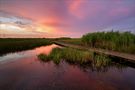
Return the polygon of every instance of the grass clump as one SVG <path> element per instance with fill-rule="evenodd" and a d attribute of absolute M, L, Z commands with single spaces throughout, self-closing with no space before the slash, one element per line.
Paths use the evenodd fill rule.
<path fill-rule="evenodd" d="M 51 59 L 45 54 L 39 54 L 38 57 L 40 60 L 45 61 L 49 61 Z"/>
<path fill-rule="evenodd" d="M 52 50 L 52 51 L 48 56 L 43 54 L 38 55 L 38 58 L 41 60 L 45 60 L 49 58 L 50 59 L 56 64 L 59 64 L 61 60 L 64 60 L 70 63 L 74 63 L 83 64 L 91 61 L 92 59 L 92 53 L 88 52 L 89 51 L 84 51 L 71 48 L 56 48 Z"/>
<path fill-rule="evenodd" d="M 52 59 L 55 64 L 59 64 L 63 56 L 62 51 L 62 49 L 60 48 L 54 48 L 50 54 L 48 56 L 50 59 L 51 57 L 51 61 Z"/>
<path fill-rule="evenodd" d="M 87 51 L 81 50 L 70 48 L 54 48 L 50 54 L 49 55 L 41 54 L 38 55 L 39 60 L 46 62 L 48 61 L 52 61 L 57 65 L 62 61 L 64 60 L 65 61 L 69 63 L 69 64 L 73 64 L 78 65 L 82 67 L 91 67 L 92 71 L 103 71 L 103 72 L 107 71 L 110 66 L 115 65 L 112 62 L 112 58 L 109 57 L 109 56 L 102 54 L 94 53 Z"/>
<path fill-rule="evenodd" d="M 72 63 L 76 63 L 83 64 L 88 62 L 92 60 L 92 53 L 87 51 L 79 50 L 71 48 L 64 48 L 63 51 L 63 58 L 68 62 Z"/>
<path fill-rule="evenodd" d="M 70 48 L 56 48 L 54 49 L 53 49 L 51 53 L 47 56 L 48 55 L 42 54 L 38 55 L 38 58 L 43 61 L 47 61 L 50 60 L 54 62 L 55 64 L 59 64 L 62 60 L 64 60 L 69 63 L 72 64 L 74 64 L 82 66 L 89 66 L 87 65 L 91 66 L 94 70 L 100 70 L 104 69 L 103 70 L 110 65 L 111 65 L 111 59 L 107 56 L 103 54 L 95 54 L 91 52 L 87 51 L 81 50 Z"/>
<path fill-rule="evenodd" d="M 111 59 L 107 56 L 102 54 L 100 55 L 95 55 L 94 60 L 95 67 L 98 67 L 96 68 L 101 67 L 99 68 L 109 66 L 111 63 Z"/>

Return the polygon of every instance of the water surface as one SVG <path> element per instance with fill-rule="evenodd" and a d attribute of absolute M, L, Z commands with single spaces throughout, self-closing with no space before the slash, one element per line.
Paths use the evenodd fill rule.
<path fill-rule="evenodd" d="M 1 56 L 0 57 L 0 90 L 135 90 L 135 69 L 129 66 L 124 66 L 120 64 L 114 62 L 110 65 L 104 68 L 95 68 L 90 66 L 86 67 L 84 67 L 77 65 L 70 64 L 63 61 L 58 65 L 57 65 L 50 61 L 45 63 L 38 60 L 37 55 L 41 53 L 49 54 L 53 48 L 58 47 L 60 47 L 54 44 L 51 44 L 53 45 L 39 47 L 32 50 L 28 50 L 20 52 L 12 53 Z"/>

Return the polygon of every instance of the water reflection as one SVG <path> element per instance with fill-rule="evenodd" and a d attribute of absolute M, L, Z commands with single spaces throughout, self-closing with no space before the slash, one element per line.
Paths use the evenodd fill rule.
<path fill-rule="evenodd" d="M 68 64 L 70 64 L 70 65 L 75 65 L 75 66 L 78 66 L 78 68 L 80 68 L 83 71 L 86 72 L 89 71 L 89 70 L 93 72 L 107 72 L 109 70 L 113 68 L 117 68 L 120 72 L 123 72 L 128 66 L 124 64 L 120 64 L 112 61 L 111 62 L 107 63 L 106 64 L 102 65 L 103 62 L 102 60 L 101 61 L 98 61 L 98 63 L 97 62 L 90 62 L 86 64 L 73 64 L 73 63 L 67 62 Z M 97 64 L 99 64 L 100 63 L 100 66 L 99 65 L 97 66 Z M 59 64 L 56 64 L 56 65 L 59 65 Z M 43 63 L 43 61 L 41 61 Z M 55 63 L 54 63 L 55 64 Z"/>
<path fill-rule="evenodd" d="M 91 52 L 88 52 L 84 54 L 84 51 L 78 51 L 77 49 L 74 51 L 71 50 L 73 49 L 67 49 L 61 48 L 63 49 L 56 48 L 54 49 L 53 49 L 51 53 L 49 55 L 41 54 L 38 55 L 39 60 L 41 63 L 45 63 L 51 61 L 53 61 L 54 64 L 59 65 L 60 63 L 60 62 L 64 61 L 71 65 L 76 65 L 80 68 L 84 70 L 82 71 L 87 71 L 88 69 L 92 71 L 93 72 L 106 72 L 110 69 L 114 67 L 118 69 L 122 72 L 127 66 L 127 61 L 124 65 L 124 63 L 120 64 L 119 61 L 121 60 L 117 58 L 116 62 L 117 61 L 116 63 L 114 59 L 114 58 L 111 57 L 103 54 L 96 54 L 98 53 L 89 54 L 87 54 Z M 85 60 L 85 55 L 83 58 L 80 54 L 87 55 L 86 59 Z M 65 50 L 70 50 L 68 51 L 63 51 Z M 67 52 L 69 53 L 64 53 Z M 78 54 L 76 54 L 77 52 Z M 71 53 L 73 54 L 70 54 Z M 88 56 L 89 55 L 91 56 Z"/>
<path fill-rule="evenodd" d="M 52 50 L 53 49 L 57 47 L 61 47 L 55 44 L 51 44 L 53 45 L 44 46 L 39 48 L 37 48 L 32 52 L 36 54 L 36 55 L 42 53 L 43 53 L 48 55 Z"/>
<path fill-rule="evenodd" d="M 80 65 L 78 66 L 81 70 L 85 72 L 89 71 L 96 72 L 107 72 L 111 69 L 113 68 L 117 68 L 117 70 L 120 70 L 118 71 L 123 72 L 128 66 L 121 64 L 117 64 L 119 63 L 112 62 L 109 64 L 105 66 L 101 65 L 97 67 L 96 64 L 98 63 L 94 63 L 92 62 L 91 64 L 87 65 Z M 102 64 L 102 61 L 101 62 Z"/>
<path fill-rule="evenodd" d="M 67 63 L 69 63 L 71 65 L 77 65 L 80 69 L 84 71 L 88 71 L 88 69 L 94 72 L 107 72 L 109 69 L 114 67 L 120 70 L 121 72 L 126 69 L 127 65 L 123 63 L 121 65 L 118 61 L 120 60 L 118 60 L 118 57 L 117 60 L 116 59 L 116 58 L 106 57 L 101 57 L 104 55 L 94 54 L 94 57 L 92 62 L 88 62 L 83 64 L 75 64 L 67 61 Z M 18 60 L 23 58 L 32 57 L 37 57 L 35 56 L 41 53 L 45 53 L 44 54 L 48 55 L 52 50 L 53 49 L 57 47 L 62 47 L 55 44 L 53 44 L 51 45 L 43 46 L 36 48 L 32 50 L 23 51 L 21 52 L 11 53 L 1 56 L 0 57 L 0 62 L 1 64 L 4 63 L 11 61 Z M 41 61 L 39 61 L 43 64 L 45 62 Z M 58 65 L 60 64 L 53 62 L 57 65 Z M 58 60 L 61 61 L 63 60 Z M 116 61 L 117 61 L 117 62 L 114 62 Z"/>
<path fill-rule="evenodd" d="M 120 64 L 116 62 L 113 62 L 113 59 L 109 59 L 110 61 L 103 62 L 103 61 L 100 56 L 101 61 L 90 62 L 87 64 L 75 64 L 67 62 L 63 60 L 58 64 L 54 64 L 52 61 L 44 63 L 44 62 L 39 61 L 36 55 L 40 53 L 42 53 L 49 54 L 53 48 L 58 47 L 60 46 L 58 46 L 53 44 L 53 45 L 41 47 L 31 50 L 16 53 L 8 54 L 0 58 L 2 60 L 4 60 L 0 62 L 16 59 L 17 60 L 12 63 L 8 63 L 0 65 L 0 90 L 119 90 L 117 89 L 126 90 L 135 90 L 135 79 L 134 77 L 135 73 L 135 69 L 129 66 L 124 66 L 124 64 Z"/>
<path fill-rule="evenodd" d="M 34 57 L 39 54 L 41 53 L 48 54 L 50 53 L 53 48 L 60 47 L 60 46 L 53 44 L 51 45 L 43 46 L 36 48 L 32 50 L 28 50 L 14 53 L 10 53 L 2 56 L 0 56 L 0 63 L 5 63 L 11 61 L 17 60 L 22 58 L 31 57 L 33 56 Z"/>

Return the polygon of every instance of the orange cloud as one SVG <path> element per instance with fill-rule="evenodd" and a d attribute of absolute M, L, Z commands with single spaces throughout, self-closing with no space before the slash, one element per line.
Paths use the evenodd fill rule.
<path fill-rule="evenodd" d="M 39 21 L 38 23 L 40 28 L 37 30 L 40 31 L 44 32 L 48 31 L 48 33 L 55 33 L 53 34 L 57 33 L 58 34 L 57 32 L 60 32 L 60 29 L 64 27 L 66 27 L 66 29 L 69 25 L 67 20 L 65 23 L 64 19 L 62 22 L 59 18 L 57 18 L 50 16 L 50 17 L 42 19 L 44 21 Z M 42 28 L 42 29 L 41 30 L 41 28 Z M 62 29 L 62 31 L 63 31 L 63 30 Z"/>
<path fill-rule="evenodd" d="M 67 25 L 67 24 L 55 22 L 47 22 L 43 23 L 45 26 L 54 27 L 66 27 Z"/>

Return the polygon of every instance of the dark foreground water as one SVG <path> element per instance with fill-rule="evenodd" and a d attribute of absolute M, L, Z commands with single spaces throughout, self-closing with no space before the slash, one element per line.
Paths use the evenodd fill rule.
<path fill-rule="evenodd" d="M 104 68 L 100 68 L 86 67 L 85 68 L 81 66 L 77 65 L 72 65 L 65 62 L 64 61 L 57 65 L 52 62 L 48 62 L 44 63 L 38 60 L 37 55 L 43 52 L 43 53 L 48 54 L 51 52 L 52 48 L 58 47 L 58 46 L 54 44 L 52 45 L 46 46 L 33 49 L 34 50 L 30 50 L 14 53 L 9 54 L 2 56 L 0 56 L 0 90 L 135 90 L 135 68 L 132 68 L 132 67 L 119 64 L 113 63 Z"/>

